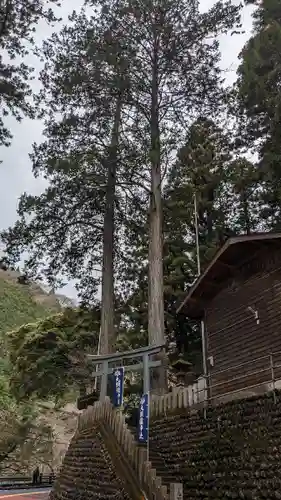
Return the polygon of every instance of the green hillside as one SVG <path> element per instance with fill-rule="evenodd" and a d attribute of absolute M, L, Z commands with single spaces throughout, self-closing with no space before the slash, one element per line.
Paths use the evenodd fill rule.
<path fill-rule="evenodd" d="M 0 277 L 0 337 L 4 333 L 14 328 L 23 324 L 32 322 L 37 319 L 47 316 L 52 312 L 56 312 L 60 309 L 59 306 L 48 306 L 44 304 L 37 303 L 32 295 L 28 286 L 17 284 L 4 279 Z"/>
<path fill-rule="evenodd" d="M 20 326 L 48 316 L 60 310 L 59 303 L 54 295 L 45 293 L 37 283 L 32 282 L 25 284 L 18 283 L 18 278 L 21 274 L 14 271 L 4 271 L 0 268 L 0 416 L 2 424 L 0 431 L 0 474 L 10 474 L 15 471 L 20 474 L 30 474 L 35 465 L 48 463 L 52 460 L 52 456 L 54 443 L 52 435 L 52 423 L 42 414 L 36 400 L 30 401 L 20 401 L 16 400 L 10 389 L 11 366 L 6 349 L 6 333 Z M 23 419 L 25 423 L 23 434 Z"/>

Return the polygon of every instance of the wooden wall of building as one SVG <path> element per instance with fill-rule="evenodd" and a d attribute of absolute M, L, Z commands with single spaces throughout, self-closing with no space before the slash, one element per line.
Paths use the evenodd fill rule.
<path fill-rule="evenodd" d="M 214 366 L 209 365 L 211 389 L 211 396 L 237 390 L 247 386 L 264 383 L 270 383 L 272 376 L 270 365 L 270 353 L 280 352 L 272 357 L 275 365 L 281 364 L 281 255 L 281 251 L 270 254 L 265 253 L 235 274 L 220 293 L 216 296 L 208 306 L 206 310 L 207 349 L 208 355 L 213 357 Z M 248 307 L 258 311 L 259 320 L 258 324 Z M 276 379 L 281 379 L 281 369 L 276 367 L 274 371 Z M 262 370 L 266 370 L 261 373 L 252 373 Z M 238 365 L 243 365 L 236 369 L 232 368 Z M 230 380 L 238 377 L 234 382 Z"/>

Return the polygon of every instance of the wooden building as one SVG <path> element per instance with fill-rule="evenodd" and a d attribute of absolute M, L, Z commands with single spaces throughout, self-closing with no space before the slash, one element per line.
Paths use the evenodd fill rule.
<path fill-rule="evenodd" d="M 272 386 L 272 380 L 281 380 L 281 233 L 259 233 L 261 234 L 246 235 L 230 238 L 218 252 L 205 270 L 191 287 L 187 296 L 177 311 L 194 320 L 204 320 L 207 367 L 211 398 L 224 397 L 221 395 L 237 394 L 246 388 L 253 393 L 269 390 Z"/>

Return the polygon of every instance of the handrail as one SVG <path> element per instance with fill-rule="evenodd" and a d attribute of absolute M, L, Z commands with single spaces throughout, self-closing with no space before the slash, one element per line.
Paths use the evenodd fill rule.
<path fill-rule="evenodd" d="M 212 372 L 212 376 L 222 373 L 240 368 L 246 365 L 254 363 L 261 360 L 266 359 L 270 356 L 272 356 L 281 355 L 281 350 L 277 351 L 270 352 L 272 351 L 270 351 L 266 354 L 250 360 L 248 361 L 246 361 L 237 365 L 231 366 L 215 372 Z M 203 375 L 201 376 L 205 377 L 209 377 L 210 375 L 210 374 L 205 376 Z"/>
<path fill-rule="evenodd" d="M 28 476 L 23 476 L 17 475 L 19 476 L 15 476 L 9 475 L 11 476 L 0 476 L 0 483 L 9 481 L 13 482 L 14 481 L 24 481 L 29 482 L 27 481 L 32 481 L 32 475 Z M 42 480 L 44 480 L 49 479 L 52 475 L 52 478 L 56 478 L 54 474 L 43 474 L 42 476 Z"/>
<path fill-rule="evenodd" d="M 212 373 L 205 376 L 203 375 L 201 376 L 208 377 L 221 374 L 229 371 L 241 368 L 246 365 L 251 364 L 255 362 L 263 360 L 268 358 L 270 354 L 274 355 L 274 353 L 268 353 L 268 354 L 245 362 L 240 364 L 229 367 Z"/>
<path fill-rule="evenodd" d="M 238 381 L 247 377 L 248 377 L 260 374 L 258 373 L 263 373 L 268 371 L 272 368 L 269 366 L 267 367 L 262 369 L 236 376 L 226 380 L 213 384 L 211 384 L 211 388 L 213 388 L 221 386 L 231 382 Z"/>
<path fill-rule="evenodd" d="M 197 405 L 201 406 L 223 398 L 230 400 L 240 393 L 242 398 L 247 396 L 247 392 L 254 389 L 261 388 L 264 393 L 272 391 L 275 403 L 277 399 L 276 394 L 277 382 L 281 382 L 281 372 L 276 370 L 281 368 L 281 364 L 278 357 L 274 363 L 274 357 L 281 355 L 281 350 L 271 352 L 242 363 L 219 370 L 206 375 L 202 375 L 198 381 L 191 385 L 183 387 L 173 387 L 171 392 L 161 396 L 154 395 L 151 399 L 150 410 L 150 416 L 153 418 L 170 411 L 185 410 L 189 411 L 192 408 L 196 409 Z M 245 368 L 245 373 L 234 375 L 232 372 L 242 369 L 248 365 L 252 365 L 248 368 Z M 261 367 L 254 366 L 254 364 L 262 361 Z M 221 376 L 221 380 L 217 382 L 214 379 Z M 201 378 L 203 387 L 199 387 Z M 210 394 L 213 389 L 215 394 Z"/>
<path fill-rule="evenodd" d="M 137 475 L 135 471 L 129 462 L 121 447 L 112 431 L 110 427 L 104 420 L 99 423 L 101 432 L 104 438 L 105 442 L 107 448 L 110 453 L 112 460 L 118 472 L 120 471 L 120 475 L 125 481 L 128 491 L 132 499 L 139 500 L 143 496 L 147 498 L 142 489 L 139 483 Z M 120 456 L 121 460 L 118 460 Z"/>
<path fill-rule="evenodd" d="M 51 475 L 43 475 L 42 480 L 34 485 L 33 481 L 31 476 L 12 476 L 0 477 L 0 490 L 13 488 L 14 489 L 19 489 L 23 487 L 28 489 L 33 487 L 41 488 L 53 485 L 53 484 L 57 476 L 49 474 Z"/>

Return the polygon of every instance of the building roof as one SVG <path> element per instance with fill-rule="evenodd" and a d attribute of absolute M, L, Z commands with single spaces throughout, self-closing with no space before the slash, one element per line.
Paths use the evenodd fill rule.
<path fill-rule="evenodd" d="M 190 288 L 186 297 L 179 307 L 176 313 L 180 312 L 193 319 L 202 319 L 205 305 L 216 296 L 223 287 L 226 280 L 230 278 L 234 270 L 251 261 L 262 249 L 266 247 L 270 249 L 281 245 L 281 233 L 256 233 L 256 234 L 236 236 L 228 239 L 222 247 L 218 251 L 207 267 Z"/>

